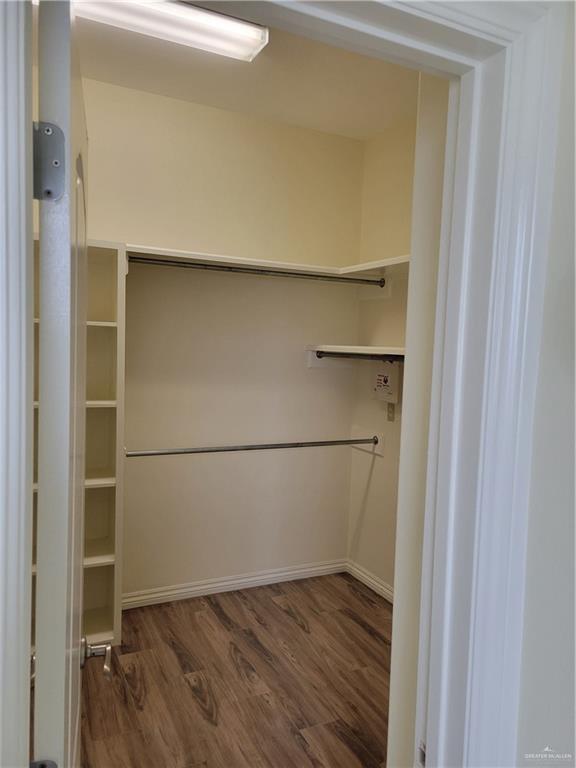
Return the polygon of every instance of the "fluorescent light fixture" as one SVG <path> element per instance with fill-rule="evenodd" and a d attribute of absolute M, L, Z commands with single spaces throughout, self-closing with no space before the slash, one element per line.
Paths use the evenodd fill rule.
<path fill-rule="evenodd" d="M 121 28 L 130 31 L 244 61 L 252 61 L 268 42 L 268 29 L 254 24 L 192 6 L 184 2 L 175 2 L 168 0 L 75 0 L 74 5 L 75 15 L 93 21 Z"/>

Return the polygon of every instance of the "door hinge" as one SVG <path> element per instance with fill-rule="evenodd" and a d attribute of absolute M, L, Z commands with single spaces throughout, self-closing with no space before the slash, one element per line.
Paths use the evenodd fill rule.
<path fill-rule="evenodd" d="M 425 765 L 426 767 L 426 745 L 424 742 L 420 742 L 418 749 L 418 755 L 419 765 L 424 767 Z"/>
<path fill-rule="evenodd" d="M 37 760 L 29 763 L 29 768 L 58 768 L 57 763 L 51 760 Z"/>
<path fill-rule="evenodd" d="M 64 193 L 65 185 L 65 139 L 63 131 L 60 127 L 52 123 L 39 121 L 33 124 L 33 197 L 39 200 L 54 201 L 60 199 Z"/>

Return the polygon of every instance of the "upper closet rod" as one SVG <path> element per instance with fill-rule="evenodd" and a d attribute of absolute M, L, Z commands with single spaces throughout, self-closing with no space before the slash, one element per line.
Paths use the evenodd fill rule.
<path fill-rule="evenodd" d="M 182 268 L 226 272 L 233 272 L 253 275 L 282 277 L 334 282 L 371 285 L 383 288 L 385 284 L 385 278 L 373 279 L 303 272 L 262 268 L 221 264 L 209 262 L 196 262 L 180 260 L 160 259 L 151 258 L 130 253 L 128 257 L 129 262 L 160 266 L 178 267 Z"/>
<path fill-rule="evenodd" d="M 378 445 L 379 441 L 377 435 L 369 438 L 335 440 L 257 444 L 237 445 L 190 448 L 135 450 L 125 452 L 126 457 L 139 457 L 152 456 L 231 452 L 297 448 L 308 447 L 338 446 L 351 445 L 366 445 L 364 444 Z"/>

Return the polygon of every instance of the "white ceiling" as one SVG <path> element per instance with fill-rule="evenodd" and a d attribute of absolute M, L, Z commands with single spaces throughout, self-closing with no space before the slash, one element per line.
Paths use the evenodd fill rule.
<path fill-rule="evenodd" d="M 270 30 L 270 43 L 252 63 L 240 62 L 79 18 L 79 37 L 82 72 L 84 77 L 193 102 L 282 121 L 292 124 L 361 139 L 370 138 L 382 132 L 389 123 L 399 118 L 415 115 L 418 73 L 400 66 L 350 52 L 274 29 Z"/>

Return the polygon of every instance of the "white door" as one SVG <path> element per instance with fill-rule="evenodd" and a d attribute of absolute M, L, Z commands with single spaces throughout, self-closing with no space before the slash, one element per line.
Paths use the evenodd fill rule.
<path fill-rule="evenodd" d="M 37 573 L 35 642 L 36 648 L 36 679 L 34 697 L 34 759 L 54 761 L 59 768 L 79 767 L 80 681 L 80 648 L 82 605 L 82 541 L 84 477 L 85 381 L 85 342 L 86 218 L 85 177 L 87 144 L 81 82 L 73 51 L 74 24 L 69 0 L 40 0 L 38 27 L 39 55 L 39 126 L 52 137 L 58 132 L 42 126 L 44 122 L 53 123 L 64 132 L 63 164 L 64 182 L 63 195 L 58 199 L 56 185 L 40 203 L 39 417 L 38 450 Z"/>

